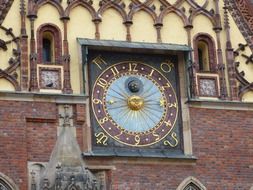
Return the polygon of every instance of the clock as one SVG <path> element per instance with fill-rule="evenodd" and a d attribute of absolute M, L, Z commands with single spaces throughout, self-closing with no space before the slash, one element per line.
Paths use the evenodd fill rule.
<path fill-rule="evenodd" d="M 105 64 L 105 69 L 99 73 L 96 80 L 94 80 L 93 88 L 91 94 L 91 99 L 92 109 L 95 119 L 102 131 L 120 144 L 137 147 L 147 147 L 164 140 L 173 129 L 177 120 L 179 107 L 176 92 L 168 76 L 167 76 L 175 65 L 169 62 L 163 62 L 156 66 L 156 67 L 141 61 L 134 61 L 124 61 L 109 65 L 110 64 Z"/>

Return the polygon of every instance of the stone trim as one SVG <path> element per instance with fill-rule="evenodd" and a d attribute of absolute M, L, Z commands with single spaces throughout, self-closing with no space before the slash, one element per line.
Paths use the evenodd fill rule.
<path fill-rule="evenodd" d="M 192 183 L 192 184 L 196 185 L 199 189 L 200 190 L 207 190 L 207 189 L 199 180 L 192 176 L 190 176 L 183 180 L 176 190 L 184 190 L 187 186 L 188 185 Z"/>
<path fill-rule="evenodd" d="M 206 100 L 198 99 L 190 99 L 184 103 L 187 104 L 188 104 L 189 107 L 199 108 L 212 109 L 233 110 L 248 111 L 253 111 L 253 102 L 249 102 L 231 101 L 225 101 L 212 99 L 210 98 L 209 100 L 205 99 Z"/>
<path fill-rule="evenodd" d="M 13 180 L 4 174 L 0 172 L 0 179 L 4 181 L 12 190 L 19 190 L 18 186 L 15 184 Z"/>
<path fill-rule="evenodd" d="M 201 41 L 205 42 L 208 47 L 209 61 L 208 59 L 209 67 L 210 71 L 214 72 L 217 71 L 217 60 L 215 50 L 216 50 L 215 45 L 215 43 L 213 39 L 209 34 L 205 33 L 199 33 L 195 35 L 193 39 L 194 45 L 193 43 L 194 53 L 194 58 L 196 65 L 196 70 L 199 71 L 199 67 L 198 50 L 198 43 Z"/>

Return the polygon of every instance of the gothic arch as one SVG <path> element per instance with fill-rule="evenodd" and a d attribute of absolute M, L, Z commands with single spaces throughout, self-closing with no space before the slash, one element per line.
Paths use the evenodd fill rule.
<path fill-rule="evenodd" d="M 65 16 L 64 15 L 64 11 L 59 1 L 53 0 L 39 0 L 34 7 L 32 12 L 36 13 L 34 14 L 37 15 L 37 13 L 40 7 L 41 7 L 46 4 L 50 4 L 51 5 L 57 9 L 60 16 L 61 17 Z"/>
<path fill-rule="evenodd" d="M 169 8 L 164 9 L 160 14 L 158 18 L 158 22 L 161 23 L 163 23 L 163 20 L 165 16 L 171 13 L 174 13 L 181 19 L 185 26 L 189 25 L 188 19 L 187 19 L 186 15 L 179 10 L 175 8 L 167 7 Z"/>
<path fill-rule="evenodd" d="M 132 21 L 134 14 L 140 11 L 143 11 L 149 14 L 152 18 L 154 22 L 154 24 L 155 24 L 157 20 L 157 16 L 155 12 L 149 7 L 144 4 L 140 4 L 138 5 L 133 5 L 133 8 L 131 10 L 128 15 L 128 20 L 131 21 Z"/>
<path fill-rule="evenodd" d="M 114 2 L 109 2 L 111 1 L 107 2 L 100 7 L 97 13 L 97 15 L 101 15 L 102 16 L 105 11 L 111 8 L 115 9 L 122 17 L 124 23 L 125 22 L 127 21 L 127 14 L 123 8 L 124 7 L 122 7 L 118 4 Z"/>
<path fill-rule="evenodd" d="M 199 15 L 201 14 L 205 16 L 209 19 L 213 26 L 214 28 L 216 23 L 213 17 L 210 12 L 207 11 L 201 8 L 198 9 L 193 11 L 194 12 L 190 15 L 189 20 L 189 21 L 192 25 L 193 21 L 193 19 Z"/>
<path fill-rule="evenodd" d="M 192 176 L 191 176 L 189 177 L 188 177 L 182 181 L 180 185 L 178 186 L 176 190 L 186 190 L 184 189 L 188 187 L 187 186 L 191 184 L 195 186 L 193 187 L 196 187 L 200 190 L 207 190 L 207 188 L 197 179 Z"/>
<path fill-rule="evenodd" d="M 81 0 L 83 1 L 72 1 L 69 5 L 65 10 L 65 16 L 68 17 L 69 17 L 70 13 L 70 11 L 74 8 L 78 6 L 81 6 L 87 9 L 91 15 L 92 17 L 92 19 L 96 19 L 96 12 L 95 10 L 89 2 L 85 1 Z"/>
<path fill-rule="evenodd" d="M 3 187 L 6 187 L 7 189 L 8 190 L 19 190 L 18 186 L 16 185 L 12 179 L 0 172 L 0 186 L 2 183 Z"/>

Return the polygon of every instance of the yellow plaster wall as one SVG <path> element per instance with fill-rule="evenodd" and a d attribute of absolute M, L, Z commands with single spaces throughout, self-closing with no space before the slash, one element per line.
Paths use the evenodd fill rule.
<path fill-rule="evenodd" d="M 154 22 L 151 16 L 147 13 L 143 11 L 138 11 L 140 12 L 135 13 L 133 17 L 133 24 L 131 27 L 131 35 L 132 41 L 147 42 L 157 42 L 157 34 L 156 30 L 154 26 Z"/>
<path fill-rule="evenodd" d="M 215 46 L 217 49 L 216 36 L 216 35 L 213 29 L 213 25 L 210 19 L 209 19 L 205 16 L 201 14 L 197 16 L 196 16 L 194 20 L 193 20 L 192 37 L 192 44 L 194 43 L 193 40 L 196 35 L 196 34 L 201 33 L 206 33 L 212 36 L 212 37 L 215 42 Z"/>
<path fill-rule="evenodd" d="M 250 92 L 245 93 L 242 98 L 242 101 L 249 102 L 253 102 L 253 92 L 252 91 L 248 91 Z"/>
<path fill-rule="evenodd" d="M 7 28 L 11 28 L 13 29 L 13 33 L 17 36 L 19 36 L 20 32 L 21 24 L 21 20 L 19 19 L 20 17 L 20 1 L 16 0 L 15 0 L 12 5 L 2 24 L 2 26 L 6 27 Z"/>
<path fill-rule="evenodd" d="M 124 24 L 123 23 L 123 19 L 119 12 L 112 8 L 105 11 L 102 16 L 102 21 L 99 26 L 100 30 L 100 38 L 103 39 L 115 40 L 119 40 L 123 41 L 126 40 L 126 28 Z"/>
<path fill-rule="evenodd" d="M 72 85 L 73 93 L 78 94 L 80 93 L 80 86 L 82 86 L 82 73 L 81 56 L 81 52 L 79 52 L 79 44 L 78 44 L 76 39 L 77 37 L 82 38 L 89 38 L 94 39 L 95 37 L 95 27 L 92 21 L 92 18 L 88 10 L 83 7 L 79 6 L 73 9 L 70 13 L 70 20 L 68 24 L 68 36 L 69 48 L 69 52 L 71 56 L 71 66 L 70 68 Z"/>
<path fill-rule="evenodd" d="M 60 16 L 58 11 L 55 7 L 50 4 L 45 4 L 38 10 L 37 19 L 35 21 L 34 25 L 36 40 L 37 38 L 37 31 L 40 26 L 47 23 L 53 24 L 59 27 L 59 28 L 61 32 L 62 40 L 63 38 L 63 24 L 61 20 L 60 21 Z"/>
<path fill-rule="evenodd" d="M 7 80 L 2 78 L 0 80 L 0 91 L 15 91 L 15 90 L 14 86 Z"/>
<path fill-rule="evenodd" d="M 185 45 L 183 44 L 188 44 L 187 33 L 185 29 L 184 28 L 184 24 L 182 20 L 179 16 L 174 13 L 169 13 L 171 14 L 166 15 L 163 21 L 163 26 L 161 30 L 162 42 L 167 43 L 171 43 L 180 44 Z"/>
<path fill-rule="evenodd" d="M 3 26 L 8 29 L 8 28 L 12 28 L 13 32 L 13 34 L 17 37 L 19 37 L 20 31 L 20 19 L 16 19 L 20 17 L 20 13 L 16 10 L 19 10 L 19 1 L 14 1 L 11 8 L 10 9 L 2 25 Z M 4 50 L 0 49 L 0 68 L 4 70 L 5 69 L 9 66 L 9 62 L 8 64 L 9 58 L 11 58 L 13 56 L 12 51 L 13 48 L 17 48 L 14 42 L 7 44 L 8 51 L 2 51 Z M 0 39 L 6 41 L 12 40 L 12 38 L 9 34 L 8 36 L 6 35 L 4 30 L 0 29 Z"/>
<path fill-rule="evenodd" d="M 72 88 L 76 94 L 80 93 L 80 86 L 82 86 L 81 73 L 81 58 L 79 50 L 79 46 L 76 40 L 77 37 L 95 39 L 95 27 L 90 14 L 85 8 L 79 6 L 70 11 L 70 20 L 68 24 L 68 33 L 69 49 L 71 57 L 71 74 Z M 152 17 L 146 11 L 139 11 L 133 15 L 133 24 L 130 28 L 132 41 L 145 42 L 157 42 L 157 34 Z M 122 40 L 126 40 L 126 30 L 121 16 L 115 9 L 110 9 L 105 11 L 102 17 L 102 22 L 99 26 L 101 39 Z M 161 34 L 162 42 L 166 43 L 187 44 L 187 35 L 182 21 L 175 13 L 170 13 L 164 19 L 163 26 L 161 30 Z M 63 24 L 57 9 L 50 4 L 46 4 L 39 9 L 38 13 L 38 17 L 35 21 L 35 36 L 39 25 L 47 23 L 51 23 L 57 25 L 62 32 L 62 39 L 63 37 Z M 210 34 L 214 40 L 217 49 L 216 35 L 213 30 L 213 26 L 210 20 L 203 15 L 198 15 L 193 21 L 193 28 L 191 32 L 192 38 L 198 33 L 201 32 Z M 14 34 L 18 36 L 20 33 L 20 19 L 19 6 L 19 1 L 14 1 L 14 2 L 2 25 L 8 28 L 12 26 Z M 231 16 L 229 16 L 231 29 L 231 40 L 233 48 L 237 48 L 238 43 L 246 43 L 242 35 Z M 251 73 L 253 69 L 253 65 L 249 64 L 250 65 L 243 64 L 246 60 L 240 56 L 236 60 L 241 62 L 239 70 L 245 72 L 245 77 L 248 81 L 253 82 L 253 76 Z M 8 68 L 8 61 L 12 54 L 12 45 L 8 45 L 9 50 L 6 52 L 0 50 L 1 64 L 0 69 Z M 223 62 L 226 62 L 225 52 L 226 36 L 224 28 L 221 32 L 221 45 L 223 52 Z M 223 10 L 224 2 L 219 0 L 221 20 L 223 25 Z M 248 93 L 243 98 L 244 102 L 253 99 L 253 93 Z M 156 7 L 156 13 L 159 13 L 159 6 L 161 3 L 157 0 L 153 3 Z M 125 11 L 129 11 L 130 0 L 123 0 L 126 5 Z M 7 82 L 0 82 L 0 87 L 5 84 L 7 89 L 14 89 L 7 86 L 13 86 Z M 189 6 L 186 1 L 180 6 L 185 8 L 187 15 Z M 93 1 L 93 6 L 97 11 L 99 8 L 99 1 Z M 207 8 L 209 10 L 214 7 L 214 1 L 209 1 Z M 30 28 L 29 21 L 27 18 L 27 32 L 30 39 Z M 0 39 L 8 40 L 3 32 L 0 31 Z M 204 4 L 205 0 L 196 0 L 195 2 L 200 5 Z M 252 54 L 248 47 L 244 53 L 248 55 Z M 62 4 L 65 9 L 67 5 L 67 0 L 63 0 Z M 167 0 L 170 4 L 174 4 L 177 0 Z"/>

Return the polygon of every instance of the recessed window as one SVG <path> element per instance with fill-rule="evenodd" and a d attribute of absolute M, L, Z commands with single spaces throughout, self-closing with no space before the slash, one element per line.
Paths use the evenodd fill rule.
<path fill-rule="evenodd" d="M 54 46 L 53 37 L 51 33 L 47 32 L 45 32 L 43 33 L 42 44 L 42 59 L 44 63 L 47 62 L 54 62 L 54 50 L 53 52 Z"/>
<path fill-rule="evenodd" d="M 201 189 L 197 187 L 194 183 L 191 183 L 187 185 L 184 189 L 185 190 L 199 190 Z"/>
<path fill-rule="evenodd" d="M 199 41 L 198 44 L 198 53 L 199 69 L 201 71 L 210 71 L 209 62 L 208 46 L 204 41 Z"/>
<path fill-rule="evenodd" d="M 38 59 L 38 63 L 41 64 L 49 64 L 56 65 L 61 64 L 62 58 L 62 42 L 60 29 L 55 25 L 51 24 L 46 24 L 41 26 L 40 26 L 37 31 L 37 45 Z"/>
<path fill-rule="evenodd" d="M 215 44 L 213 39 L 209 34 L 203 33 L 205 34 L 201 33 L 197 35 L 196 35 L 194 39 L 194 58 L 196 65 L 196 71 L 212 72 L 216 72 L 217 70 L 216 53 Z"/>

